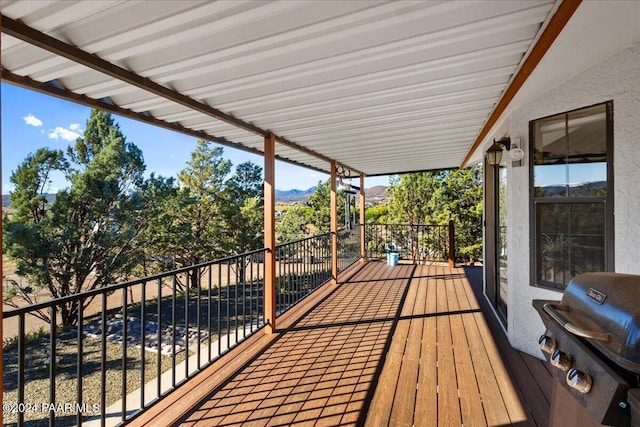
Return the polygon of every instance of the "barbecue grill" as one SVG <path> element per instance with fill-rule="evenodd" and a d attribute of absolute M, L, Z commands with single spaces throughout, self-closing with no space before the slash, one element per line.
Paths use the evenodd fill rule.
<path fill-rule="evenodd" d="M 562 418 L 562 414 L 574 413 L 573 423 L 583 426 L 593 425 L 640 426 L 640 276 L 612 273 L 586 273 L 575 277 L 568 285 L 560 301 L 534 300 L 533 305 L 541 317 L 547 329 L 539 341 L 540 347 L 553 368 L 556 380 L 551 405 L 551 425 L 567 427 L 567 418 Z"/>

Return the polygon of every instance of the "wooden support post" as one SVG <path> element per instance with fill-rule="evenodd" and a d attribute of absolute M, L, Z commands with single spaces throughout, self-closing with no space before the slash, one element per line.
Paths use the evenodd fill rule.
<path fill-rule="evenodd" d="M 4 362 L 3 345 L 0 345 L 0 379 L 4 379 Z M 0 380 L 0 404 L 3 404 L 3 397 L 4 391 L 3 382 L 4 381 Z M 3 337 L 3 315 L 0 310 L 0 337 Z M 4 255 L 2 250 L 3 244 L 2 237 L 3 233 L 0 231 L 0 258 L 3 259 Z M 4 263 L 0 262 L 0 278 L 4 277 L 3 270 L 3 264 Z M 3 288 L 4 287 L 0 286 L 0 297 L 3 301 Z M 0 213 L 0 230 L 3 230 L 2 216 Z M 4 426 L 4 416 L 3 413 L 0 417 L 0 421 Z M 0 30 L 2 27 L 2 20 L 0 16 Z M 0 149 L 2 146 L 2 140 L 0 135 Z M 0 60 L 0 66 L 1 64 L 1 58 Z M 1 161 L 1 154 L 0 159 Z"/>
<path fill-rule="evenodd" d="M 268 324 L 266 329 L 268 334 L 276 331 L 276 293 L 275 242 L 275 137 L 272 133 L 265 137 L 264 146 L 264 243 L 266 250 L 264 263 L 264 290 L 265 320 Z"/>
<path fill-rule="evenodd" d="M 332 161 L 331 166 L 330 189 L 330 213 L 331 249 L 331 258 L 332 280 L 333 284 L 338 284 L 338 225 L 337 202 L 337 184 L 336 163 Z"/>
<path fill-rule="evenodd" d="M 454 221 L 449 219 L 448 228 L 449 245 L 448 256 L 449 268 L 455 268 L 455 236 Z"/>
<path fill-rule="evenodd" d="M 365 197 L 364 178 L 364 174 L 360 173 L 360 187 L 359 202 L 359 206 L 360 214 L 359 212 L 360 234 L 360 262 L 366 262 L 366 251 L 365 228 Z"/>

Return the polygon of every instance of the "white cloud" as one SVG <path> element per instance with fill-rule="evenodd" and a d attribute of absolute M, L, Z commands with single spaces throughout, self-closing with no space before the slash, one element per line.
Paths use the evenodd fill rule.
<path fill-rule="evenodd" d="M 309 175 L 310 177 L 314 178 L 318 176 L 318 175 L 313 173 Z"/>
<path fill-rule="evenodd" d="M 80 124 L 74 123 L 69 126 L 69 129 L 73 131 L 80 132 L 82 129 Z"/>
<path fill-rule="evenodd" d="M 71 129 L 67 129 L 59 126 L 52 130 L 48 134 L 49 139 L 63 139 L 67 141 L 72 142 L 76 140 L 81 135 Z"/>
<path fill-rule="evenodd" d="M 32 114 L 30 114 L 24 117 L 23 118 L 24 122 L 28 125 L 30 126 L 39 127 L 43 125 L 43 122 Z"/>
<path fill-rule="evenodd" d="M 7 194 L 15 190 L 15 185 L 13 184 L 4 184 L 2 187 L 2 194 Z"/>

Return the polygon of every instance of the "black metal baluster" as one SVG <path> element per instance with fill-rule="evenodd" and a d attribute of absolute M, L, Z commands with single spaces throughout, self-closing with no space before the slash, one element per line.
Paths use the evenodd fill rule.
<path fill-rule="evenodd" d="M 50 333 L 50 365 L 49 374 L 50 386 L 49 395 L 51 404 L 55 406 L 56 398 L 55 400 L 56 388 L 55 380 L 56 372 L 56 364 L 55 362 L 57 357 L 56 346 L 57 329 L 56 314 L 57 310 L 55 305 L 51 305 Z M 55 418 L 56 412 L 51 410 L 49 412 L 49 426 L 54 427 L 55 425 Z"/>
<path fill-rule="evenodd" d="M 286 292 L 282 292 L 279 286 L 277 286 L 278 282 L 282 283 L 283 271 L 284 265 L 282 261 L 283 256 L 282 255 L 282 251 L 283 253 L 282 247 L 275 249 L 276 262 L 278 263 L 278 273 L 276 277 L 276 303 L 282 305 L 286 304 Z M 280 259 L 280 261 L 277 260 Z"/>
<path fill-rule="evenodd" d="M 222 354 L 221 322 L 222 296 L 222 264 L 218 262 L 218 280 L 217 284 L 218 292 L 217 309 L 218 307 L 217 314 L 217 325 L 218 347 L 218 356 Z"/>
<path fill-rule="evenodd" d="M 25 314 L 21 313 L 19 316 L 18 331 L 18 347 L 19 351 L 18 356 L 18 389 L 17 404 L 19 405 L 24 403 L 25 373 L 26 372 L 25 365 L 26 338 L 25 335 Z M 20 426 L 24 425 L 24 411 L 18 411 L 18 425 Z"/>
<path fill-rule="evenodd" d="M 197 343 L 197 347 L 196 351 L 197 355 L 196 357 L 197 363 L 197 370 L 199 370 L 201 366 L 201 311 L 201 291 L 202 285 L 201 280 L 200 267 L 195 271 L 197 283 L 197 298 L 196 313 L 197 333 L 197 337 L 196 339 Z"/>
<path fill-rule="evenodd" d="M 231 344 L 230 340 L 231 334 L 230 307 L 230 296 L 231 298 L 230 289 L 230 272 L 231 268 L 229 259 L 226 261 L 227 273 L 226 289 L 227 301 L 226 331 L 227 341 L 227 352 L 231 348 Z"/>
<path fill-rule="evenodd" d="M 242 278 L 242 324 L 243 330 L 242 334 L 243 340 L 246 336 L 246 267 L 245 269 L 246 263 L 246 255 L 241 258 L 241 267 L 242 269 L 240 277 Z"/>
<path fill-rule="evenodd" d="M 157 381 L 156 388 L 156 397 L 159 398 L 162 392 L 161 381 L 161 377 L 162 373 L 161 368 L 162 360 L 161 362 L 162 340 L 162 323 L 161 319 L 162 311 L 161 313 L 162 293 L 162 279 L 158 277 L 157 282 L 157 346 L 156 363 L 157 361 L 156 372 Z"/>
<path fill-rule="evenodd" d="M 177 276 L 175 273 L 172 277 L 172 321 L 171 325 L 172 331 L 172 348 L 171 352 L 172 362 L 172 388 L 176 388 L 176 335 L 177 313 L 176 301 L 177 297 L 176 293 L 177 283 Z"/>
<path fill-rule="evenodd" d="M 140 408 L 143 409 L 146 407 L 145 402 L 145 366 L 146 362 L 145 358 L 146 354 L 146 280 L 141 283 L 142 288 L 141 291 L 141 370 L 140 393 Z"/>
<path fill-rule="evenodd" d="M 252 258 L 250 264 L 250 292 L 249 305 L 250 327 L 250 333 L 253 333 L 254 329 L 253 318 L 253 310 L 254 288 L 254 269 L 253 271 L 254 264 L 254 260 L 260 255 L 257 252 Z"/>
<path fill-rule="evenodd" d="M 76 402 L 82 406 L 83 400 L 83 331 L 84 313 L 83 304 L 85 300 L 78 300 L 78 314 L 77 337 L 77 389 Z M 78 426 L 82 425 L 82 411 L 78 410 L 76 416 L 76 423 Z"/>
<path fill-rule="evenodd" d="M 106 381 L 107 359 L 106 353 L 107 337 L 107 293 L 102 293 L 101 330 L 101 394 L 100 398 L 101 412 L 101 427 L 105 427 L 106 421 Z"/>
<path fill-rule="evenodd" d="M 189 298 L 190 288 L 193 284 L 190 278 L 192 273 L 187 271 L 186 275 L 185 304 L 184 316 L 185 326 L 184 342 L 185 348 L 185 378 L 189 378 Z"/>
<path fill-rule="evenodd" d="M 208 265 L 208 297 L 207 302 L 208 318 L 207 322 L 208 338 L 208 361 L 211 362 L 212 360 L 212 338 L 211 340 L 212 334 L 212 265 Z"/>
<path fill-rule="evenodd" d="M 295 251 L 296 255 L 294 267 L 294 281 L 295 297 L 291 305 L 293 305 L 299 301 L 300 297 L 300 273 L 301 265 L 299 261 L 299 258 L 301 242 L 297 242 L 295 245 Z"/>
<path fill-rule="evenodd" d="M 239 297 L 238 299 L 239 281 L 239 268 L 238 257 L 234 258 L 235 270 L 235 275 L 234 298 L 234 315 L 235 321 L 234 319 L 235 333 L 235 342 L 237 345 L 239 338 L 239 312 L 238 305 Z"/>
<path fill-rule="evenodd" d="M 128 333 L 127 304 L 128 300 L 127 293 L 127 287 L 125 286 L 122 290 L 123 311 L 123 316 L 122 320 L 123 324 L 122 361 L 122 383 L 121 387 L 122 401 L 122 414 L 121 416 L 122 422 L 126 421 L 127 407 L 127 400 L 126 396 L 127 392 L 126 378 L 127 366 L 127 353 Z"/>

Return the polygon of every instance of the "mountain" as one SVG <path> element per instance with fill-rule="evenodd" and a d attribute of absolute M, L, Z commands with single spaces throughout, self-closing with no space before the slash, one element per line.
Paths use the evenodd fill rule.
<path fill-rule="evenodd" d="M 290 190 L 275 190 L 276 201 L 281 202 L 303 202 L 308 200 L 309 196 L 315 192 L 317 187 L 313 186 L 305 190 L 294 189 Z M 365 190 L 367 199 L 374 200 L 386 199 L 387 197 L 386 191 L 387 187 L 380 185 L 379 186 L 375 186 Z M 10 207 L 10 200 L 9 195 L 2 195 L 2 207 Z M 46 194 L 47 201 L 52 202 L 55 198 L 55 194 Z"/>
<path fill-rule="evenodd" d="M 605 196 L 607 185 L 606 181 L 595 181 L 593 182 L 588 182 L 566 186 L 567 185 L 555 185 L 539 187 L 536 187 L 536 197 L 543 197 L 541 196 L 550 197 L 566 197 L 568 189 L 570 196 L 574 197 Z"/>
<path fill-rule="evenodd" d="M 378 185 L 365 190 L 366 198 L 385 199 L 388 197 L 386 191 L 388 187 L 382 185 Z"/>
<path fill-rule="evenodd" d="M 313 186 L 305 190 L 294 189 L 290 190 L 275 190 L 275 195 L 276 201 L 283 202 L 307 201 L 308 197 L 315 192 L 317 187 Z"/>
<path fill-rule="evenodd" d="M 5 208 L 10 207 L 10 195 L 6 194 L 2 194 L 2 207 Z M 49 203 L 50 203 L 55 199 L 56 195 L 57 194 L 45 193 L 45 196 L 48 202 Z"/>
<path fill-rule="evenodd" d="M 309 196 L 315 192 L 317 187 L 314 186 L 306 190 L 293 189 L 291 190 L 275 190 L 276 201 L 281 202 L 304 202 L 308 200 Z M 367 200 L 385 200 L 388 196 L 386 192 L 387 186 L 378 185 L 365 190 Z"/>

